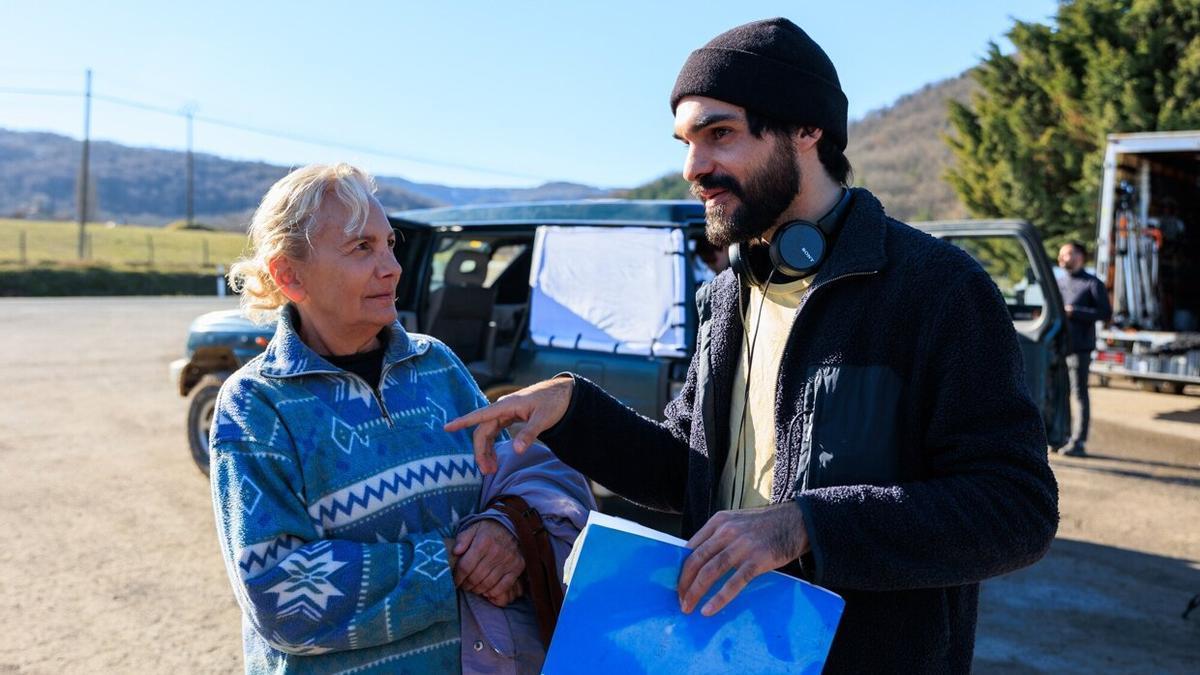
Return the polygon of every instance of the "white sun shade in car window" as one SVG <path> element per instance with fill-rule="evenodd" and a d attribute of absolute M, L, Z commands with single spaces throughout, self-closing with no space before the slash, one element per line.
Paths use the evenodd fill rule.
<path fill-rule="evenodd" d="M 567 227 L 543 226 L 536 232 L 530 282 L 532 289 L 529 330 L 535 344 L 615 353 L 686 357 L 684 287 L 686 269 L 685 242 L 681 229 L 622 227 Z"/>

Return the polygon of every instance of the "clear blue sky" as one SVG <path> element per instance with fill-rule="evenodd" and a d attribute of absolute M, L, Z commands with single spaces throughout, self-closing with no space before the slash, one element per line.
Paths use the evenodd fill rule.
<path fill-rule="evenodd" d="M 280 139 L 196 122 L 196 150 L 287 165 L 346 159 L 378 174 L 460 185 L 528 185 L 555 178 L 608 187 L 631 186 L 681 168 L 684 148 L 672 139 L 667 95 L 687 54 L 717 34 L 746 21 L 783 15 L 798 23 L 826 49 L 838 69 L 853 120 L 925 84 L 958 74 L 979 61 L 989 40 L 1001 41 L 1015 19 L 1046 21 L 1056 10 L 1053 0 L 942 1 L 772 2 L 767 0 L 663 2 L 355 2 L 80 2 L 0 0 L 5 47 L 0 52 L 0 127 L 82 136 L 82 102 L 74 98 L 3 93 L 4 88 L 82 89 L 85 68 L 92 67 L 94 92 L 174 110 L 194 102 L 198 115 L 378 151 L 389 157 Z M 131 145 L 182 148 L 186 142 L 183 119 L 97 101 L 92 114 L 92 137 Z"/>

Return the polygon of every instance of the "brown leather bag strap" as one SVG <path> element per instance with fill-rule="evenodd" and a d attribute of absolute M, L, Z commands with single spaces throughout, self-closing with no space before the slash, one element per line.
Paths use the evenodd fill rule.
<path fill-rule="evenodd" d="M 563 601 L 563 594 L 549 532 L 545 529 L 540 515 L 521 497 L 514 495 L 499 495 L 488 507 L 499 511 L 509 518 L 515 528 L 519 547 L 525 562 L 524 578 L 529 596 L 534 608 L 539 628 L 539 635 L 544 645 L 549 646 Z"/>

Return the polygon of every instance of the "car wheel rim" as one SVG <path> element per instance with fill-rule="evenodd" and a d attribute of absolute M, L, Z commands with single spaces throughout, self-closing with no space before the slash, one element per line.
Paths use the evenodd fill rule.
<path fill-rule="evenodd" d="M 198 417 L 198 422 L 196 427 L 193 431 L 197 442 L 197 446 L 202 450 L 205 457 L 209 456 L 209 432 L 215 412 L 215 400 L 210 400 L 204 404 Z"/>

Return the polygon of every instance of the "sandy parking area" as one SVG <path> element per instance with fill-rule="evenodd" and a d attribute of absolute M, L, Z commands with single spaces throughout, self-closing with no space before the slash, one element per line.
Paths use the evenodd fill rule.
<path fill-rule="evenodd" d="M 167 380 L 167 363 L 180 356 L 189 320 L 204 311 L 234 306 L 230 300 L 177 298 L 0 299 L 0 370 L 5 374 L 0 415 L 0 525 L 7 542 L 0 555 L 0 672 L 235 672 L 241 670 L 239 619 L 218 553 L 206 480 L 191 463 L 183 431 L 185 404 Z M 976 668 L 980 672 L 1194 672 L 1200 661 L 1200 611 L 1187 623 L 1178 618 L 1189 596 L 1200 591 L 1200 396 L 1176 397 L 1115 389 L 1096 392 L 1095 458 L 1053 460 L 1063 490 L 1061 534 L 1049 556 L 1036 566 L 984 585 Z"/>
<path fill-rule="evenodd" d="M 184 402 L 168 383 L 167 364 L 181 355 L 189 321 L 203 311 L 236 305 L 212 299 L 144 298 L 135 299 L 83 298 L 46 300 L 0 299 L 0 372 L 6 373 L 0 420 L 0 526 L 9 544 L 0 549 L 4 592 L 0 594 L 0 669 L 45 673 L 74 672 L 233 672 L 240 668 L 240 619 L 219 556 L 206 480 L 191 462 L 183 432 Z"/>

